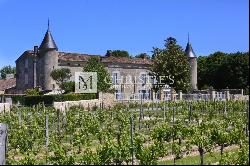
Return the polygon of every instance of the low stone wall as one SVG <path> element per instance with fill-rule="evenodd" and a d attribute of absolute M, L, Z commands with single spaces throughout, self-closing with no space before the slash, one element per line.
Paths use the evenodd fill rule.
<path fill-rule="evenodd" d="M 249 100 L 249 95 L 244 95 L 238 94 L 236 95 L 231 95 L 231 99 L 234 100 Z"/>
<path fill-rule="evenodd" d="M 99 107 L 103 107 L 106 108 L 114 106 L 117 103 L 114 98 L 114 94 L 106 93 L 100 93 L 99 95 L 99 99 L 87 100 L 72 101 L 58 102 L 54 102 L 53 106 L 54 106 L 55 109 L 58 109 L 62 111 L 68 110 L 70 107 L 74 106 L 78 106 L 82 107 L 87 110 L 90 109 L 95 106 Z"/>
<path fill-rule="evenodd" d="M 114 106 L 117 102 L 118 103 L 119 102 L 115 99 L 115 95 L 112 93 L 100 93 L 99 96 L 99 100 L 102 105 L 103 103 L 103 107 L 105 108 Z"/>
<path fill-rule="evenodd" d="M 72 101 L 58 102 L 54 102 L 54 105 L 53 105 L 55 109 L 58 109 L 62 111 L 68 110 L 70 107 L 75 106 L 80 106 L 86 109 L 87 111 L 90 107 L 91 108 L 95 106 L 99 106 L 98 107 L 100 106 L 100 101 L 97 99 L 93 99 L 95 100 L 86 100 Z"/>
<path fill-rule="evenodd" d="M 5 112 L 9 112 L 11 108 L 11 104 L 9 103 L 0 103 L 0 113 Z"/>

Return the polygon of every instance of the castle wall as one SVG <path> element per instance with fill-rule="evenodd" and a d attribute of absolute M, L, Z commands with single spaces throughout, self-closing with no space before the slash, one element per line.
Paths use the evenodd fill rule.
<path fill-rule="evenodd" d="M 131 79 L 133 84 L 126 85 L 122 85 L 114 86 L 117 91 L 118 89 L 118 92 L 123 92 L 132 94 L 133 93 L 138 93 L 140 89 L 141 90 L 147 90 L 147 92 L 150 88 L 146 86 L 142 86 L 141 83 L 139 83 L 139 80 L 134 80 L 136 79 L 134 78 L 138 79 L 141 73 L 149 74 L 149 70 L 144 67 L 146 66 L 140 65 L 132 65 L 128 66 L 128 64 L 112 64 L 104 63 L 111 77 L 113 72 L 119 72 L 119 76 L 123 76 L 124 82 L 125 84 L 125 77 L 128 76 L 128 77 L 131 76 Z M 86 64 L 83 62 L 59 62 L 59 64 L 58 68 L 69 68 L 71 72 L 72 75 L 70 79 L 72 81 L 76 80 L 75 79 L 75 72 L 82 72 L 83 70 L 83 66 Z M 134 85 L 134 81 L 135 81 L 139 84 L 136 85 Z"/>
<path fill-rule="evenodd" d="M 76 61 L 58 61 L 58 52 L 54 50 L 51 50 L 46 52 L 40 52 L 37 58 L 37 86 L 41 86 L 43 90 L 48 90 L 59 89 L 59 88 L 55 81 L 51 78 L 50 73 L 55 69 L 65 68 L 69 68 L 71 72 L 72 76 L 71 75 L 70 81 L 75 81 L 75 72 L 82 72 L 84 65 L 87 63 L 83 61 L 78 62 Z M 149 74 L 148 66 L 143 65 L 139 64 L 129 64 L 119 63 L 115 64 L 109 63 L 104 63 L 111 77 L 113 72 L 119 72 L 119 75 L 123 77 L 124 84 L 125 82 L 126 76 L 128 81 L 131 76 L 132 85 L 130 81 L 129 84 L 115 86 L 116 90 L 121 93 L 128 93 L 130 94 L 139 92 L 139 90 L 148 90 L 151 88 L 146 86 L 148 85 L 143 86 L 139 80 L 140 74 Z M 18 78 L 17 79 L 17 89 L 22 93 L 29 88 L 33 88 L 34 83 L 33 62 L 33 56 L 21 56 L 16 62 Z M 28 76 L 28 82 L 29 83 L 25 84 L 25 72 Z M 26 62 L 24 61 L 28 61 L 28 65 L 25 68 Z M 134 86 L 134 81 L 138 83 Z M 136 78 L 138 80 L 135 80 L 135 76 Z"/>
<path fill-rule="evenodd" d="M 41 86 L 43 90 L 52 90 L 56 88 L 56 82 L 51 78 L 50 74 L 54 69 L 58 68 L 58 52 L 54 50 L 52 50 L 48 51 L 39 53 L 39 56 L 37 64 L 37 79 L 38 85 L 40 85 Z"/>
<path fill-rule="evenodd" d="M 146 85 L 142 86 L 142 82 L 138 78 L 142 75 L 140 74 L 144 74 L 148 75 L 149 71 L 145 66 L 143 68 L 143 65 L 136 65 L 130 64 L 130 66 L 127 65 L 129 64 L 123 64 L 115 65 L 111 64 L 113 65 L 108 65 L 107 69 L 111 77 L 112 76 L 112 73 L 120 72 L 118 73 L 120 77 L 118 77 L 118 84 L 114 86 L 115 90 L 120 93 L 128 93 L 124 96 L 123 97 L 128 99 L 133 96 L 130 96 L 135 93 L 139 93 L 140 90 L 146 90 L 148 93 L 151 88 L 150 86 Z M 120 85 L 119 82 L 121 83 Z"/>
<path fill-rule="evenodd" d="M 16 74 L 17 83 L 16 85 L 17 93 L 24 93 L 26 89 L 33 88 L 34 81 L 33 76 L 33 56 L 22 55 L 16 62 Z"/>
<path fill-rule="evenodd" d="M 191 58 L 189 59 L 190 69 L 190 78 L 192 90 L 196 90 L 198 89 L 197 86 L 197 59 L 195 58 Z"/>

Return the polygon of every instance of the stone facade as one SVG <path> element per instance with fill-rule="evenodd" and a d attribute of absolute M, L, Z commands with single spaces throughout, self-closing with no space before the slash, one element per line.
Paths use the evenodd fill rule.
<path fill-rule="evenodd" d="M 151 86 L 147 84 L 143 85 L 142 79 L 143 75 L 145 77 L 146 75 L 146 79 L 149 74 L 149 70 L 148 70 L 147 66 L 140 65 L 116 64 L 117 65 L 110 64 L 106 64 L 110 75 L 114 77 L 114 74 L 117 74 L 118 78 L 118 85 L 114 85 L 114 87 L 116 91 L 117 94 L 123 94 L 119 97 L 124 100 L 128 100 L 135 97 L 132 95 L 140 94 L 138 93 L 150 94 L 151 90 Z M 119 96 L 115 97 L 118 98 L 118 97 Z M 145 80 L 148 81 L 150 80 Z"/>
<path fill-rule="evenodd" d="M 50 73 L 55 69 L 58 68 L 58 52 L 55 50 L 50 50 L 42 52 L 41 52 L 37 58 L 37 78 L 36 76 L 37 81 L 37 85 L 39 85 L 45 90 L 50 90 L 48 91 L 55 89 L 56 84 L 54 80 L 50 77 Z M 31 79 L 34 79 L 32 76 Z"/>
<path fill-rule="evenodd" d="M 26 89 L 33 88 L 34 83 L 33 74 L 34 76 L 33 69 L 33 63 L 34 59 L 33 52 L 31 51 L 25 51 L 16 61 L 16 81 L 17 79 L 16 87 L 17 93 L 23 93 Z"/>
<path fill-rule="evenodd" d="M 196 58 L 191 58 L 189 59 L 190 71 L 190 75 L 191 87 L 193 90 L 197 90 L 198 89 L 197 86 L 197 58 L 195 57 Z"/>
<path fill-rule="evenodd" d="M 99 61 L 103 63 L 108 71 L 110 75 L 117 79 L 112 81 L 123 80 L 124 83 L 120 82 L 119 85 L 115 85 L 116 93 L 125 93 L 129 94 L 142 92 L 149 93 L 151 88 L 152 87 L 147 87 L 141 82 L 140 84 L 139 78 L 143 76 L 144 78 L 149 72 L 148 67 L 152 62 L 150 60 L 143 58 L 137 58 L 117 57 L 107 56 L 93 55 L 74 53 L 60 52 L 57 47 L 54 41 L 49 29 L 48 29 L 42 42 L 39 48 L 36 46 L 35 45 L 34 50 L 30 50 L 26 51 L 16 60 L 17 78 L 17 83 L 16 87 L 17 93 L 24 93 L 26 89 L 32 88 L 38 86 L 44 91 L 51 91 L 58 88 L 55 82 L 50 76 L 51 71 L 55 69 L 65 68 L 69 68 L 71 72 L 72 76 L 69 80 L 74 81 L 75 72 L 79 72 L 83 71 L 83 67 L 86 63 L 89 58 L 94 56 L 98 57 Z M 130 79 L 131 81 L 129 85 L 125 84 L 126 78 Z M 130 96 L 123 96 L 123 98 L 130 98 Z"/>
<path fill-rule="evenodd" d="M 153 63 L 150 59 L 142 58 L 114 57 L 109 55 L 106 56 L 75 53 L 59 52 L 55 42 L 48 27 L 48 29 L 39 48 L 35 45 L 34 50 L 29 50 L 24 52 L 16 61 L 16 74 L 17 80 L 16 89 L 17 93 L 24 93 L 26 89 L 33 88 L 38 86 L 44 91 L 52 91 L 58 89 L 58 87 L 54 80 L 50 76 L 51 71 L 55 69 L 65 68 L 69 68 L 71 72 L 72 76 L 69 80 L 74 81 L 75 72 L 79 72 L 83 71 L 83 67 L 87 61 L 91 57 L 97 57 L 105 66 L 112 78 L 115 90 L 116 90 L 116 98 L 119 99 L 128 100 L 132 98 L 141 98 L 141 94 L 144 98 L 151 99 L 158 95 L 158 94 L 153 93 L 151 85 L 152 81 L 149 76 L 149 66 Z M 191 71 L 190 76 L 193 89 L 197 89 L 197 65 L 196 58 L 194 54 L 190 44 L 188 43 L 186 51 L 187 55 L 190 59 Z"/>

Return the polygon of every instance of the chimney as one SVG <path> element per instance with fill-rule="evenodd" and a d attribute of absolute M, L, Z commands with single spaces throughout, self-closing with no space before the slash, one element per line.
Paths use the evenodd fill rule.
<path fill-rule="evenodd" d="M 37 64 L 36 66 L 37 61 L 38 47 L 39 46 L 34 46 L 34 56 L 33 71 L 33 80 L 34 80 L 33 85 L 34 89 L 37 85 Z"/>
<path fill-rule="evenodd" d="M 38 46 L 34 46 L 34 54 L 37 55 L 38 53 Z"/>

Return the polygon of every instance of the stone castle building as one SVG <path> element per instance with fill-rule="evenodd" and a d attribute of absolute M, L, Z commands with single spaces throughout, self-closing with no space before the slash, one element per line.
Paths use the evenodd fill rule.
<path fill-rule="evenodd" d="M 104 64 L 109 73 L 112 77 L 112 81 L 116 91 L 116 98 L 124 99 L 139 98 L 138 94 L 148 99 L 152 97 L 152 92 L 151 87 L 145 83 L 148 82 L 147 77 L 149 73 L 149 67 L 152 63 L 151 59 L 141 58 L 134 58 L 120 57 L 93 55 L 74 53 L 62 52 L 58 51 L 58 48 L 53 38 L 50 30 L 48 25 L 48 29 L 46 33 L 40 46 L 34 46 L 34 50 L 28 50 L 23 53 L 16 61 L 16 87 L 17 93 L 24 93 L 26 89 L 34 88 L 38 86 L 44 91 L 52 91 L 58 88 L 55 81 L 50 77 L 51 71 L 55 69 L 65 68 L 69 68 L 72 74 L 72 76 L 70 80 L 74 81 L 74 73 L 83 71 L 83 67 L 86 63 L 89 58 L 94 56 L 98 58 L 100 62 Z M 196 90 L 197 78 L 197 67 L 196 58 L 191 46 L 189 42 L 188 42 L 186 50 L 187 56 L 189 56 L 191 68 L 192 87 Z M 125 78 L 133 83 L 128 85 L 118 83 L 121 77 Z M 136 78 L 141 78 L 142 82 L 140 84 Z"/>

